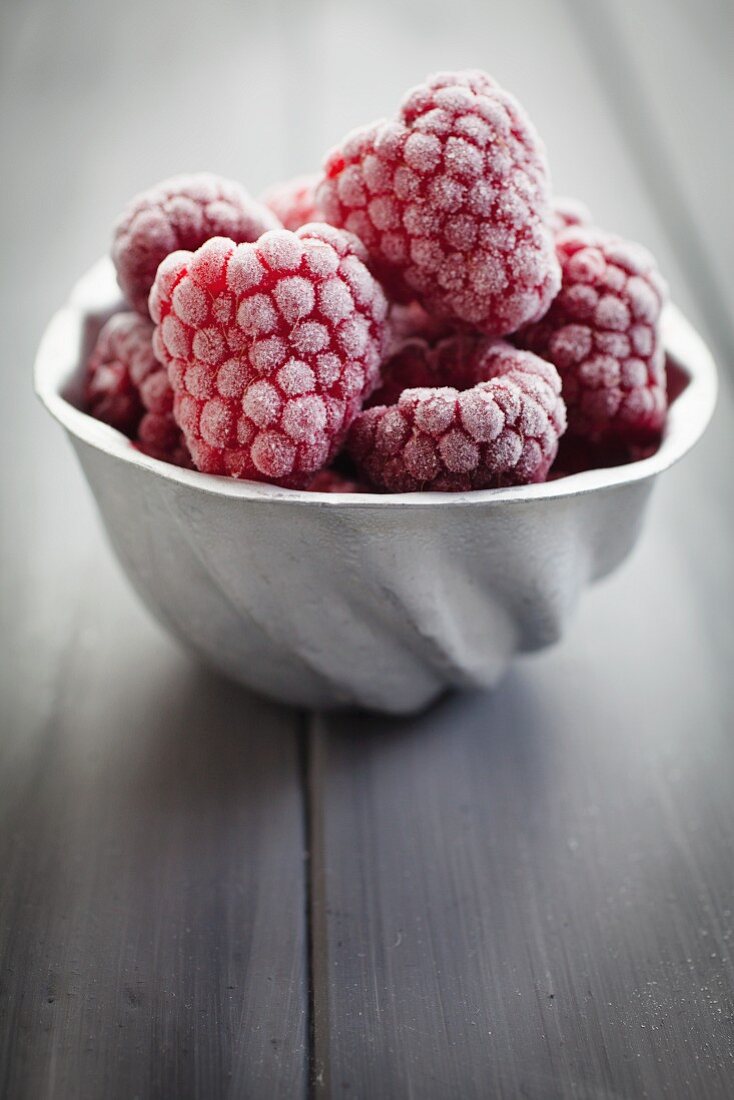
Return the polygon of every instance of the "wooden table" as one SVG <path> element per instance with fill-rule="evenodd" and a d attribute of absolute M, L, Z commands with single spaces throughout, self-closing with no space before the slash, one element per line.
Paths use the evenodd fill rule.
<path fill-rule="evenodd" d="M 3 527 L 0 794 L 0 1090 L 9 1097 L 460 1097 L 729 1097 L 734 1095 L 734 769 L 732 575 L 734 420 L 730 371 L 734 357 L 731 173 L 731 8 L 721 0 L 515 0 L 511 3 L 326 0 L 229 4 L 11 0 L 2 8 L 2 141 Z M 43 325 L 76 276 L 107 247 L 109 226 L 128 194 L 173 171 L 208 168 L 243 178 L 255 192 L 273 179 L 317 167 L 321 152 L 352 126 L 391 110 L 403 89 L 432 69 L 482 64 L 521 97 L 547 140 L 558 191 L 583 195 L 602 223 L 648 243 L 669 275 L 674 297 L 708 336 L 721 365 L 722 391 L 716 418 L 702 445 L 659 485 L 641 547 L 623 571 L 590 593 L 565 641 L 553 650 L 520 662 L 493 696 L 455 696 L 413 720 L 301 714 L 249 695 L 194 665 L 148 618 L 113 563 L 71 450 L 30 394 L 30 363 Z"/>

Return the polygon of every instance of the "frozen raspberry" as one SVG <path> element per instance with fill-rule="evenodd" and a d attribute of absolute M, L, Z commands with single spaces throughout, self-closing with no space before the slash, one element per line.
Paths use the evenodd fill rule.
<path fill-rule="evenodd" d="M 112 253 L 119 284 L 131 306 L 147 317 L 148 295 L 160 262 L 173 251 L 181 249 L 194 250 L 211 237 L 225 235 L 238 242 L 254 241 L 266 230 L 277 228 L 280 223 L 272 211 L 255 200 L 237 183 L 206 173 L 171 178 L 134 197 L 124 211 L 114 231 Z"/>
<path fill-rule="evenodd" d="M 311 492 L 334 493 L 347 493 L 368 492 L 372 491 L 370 487 L 346 476 L 333 468 L 329 468 L 318 472 L 307 486 L 307 491 Z"/>
<path fill-rule="evenodd" d="M 550 218 L 550 224 L 554 233 L 558 234 L 567 228 L 574 226 L 582 226 L 591 224 L 591 213 L 584 203 L 572 197 L 561 197 L 557 196 L 552 199 Z"/>
<path fill-rule="evenodd" d="M 401 393 L 406 389 L 445 386 L 463 390 L 491 377 L 493 372 L 495 339 L 467 331 L 457 331 L 433 341 L 419 337 L 406 339 L 382 362 L 382 383 L 369 400 L 368 405 L 392 405 L 397 403 Z"/>
<path fill-rule="evenodd" d="M 266 233 L 254 244 L 236 244 L 227 238 L 214 238 L 194 252 L 175 252 L 160 266 L 150 297 L 150 312 L 157 324 L 154 345 L 161 362 L 166 362 L 175 397 L 174 414 L 183 431 L 198 470 L 301 488 L 331 460 L 363 403 L 378 382 L 385 335 L 387 304 L 382 290 L 363 262 L 364 251 L 359 241 L 346 232 L 321 224 L 311 224 L 294 232 L 279 230 Z"/>
<path fill-rule="evenodd" d="M 192 467 L 191 457 L 183 435 L 173 416 L 173 395 L 166 369 L 156 361 L 157 369 L 151 372 L 139 387 L 145 411 L 139 425 L 135 442 L 140 450 L 152 457 L 184 467 Z"/>
<path fill-rule="evenodd" d="M 136 312 L 123 312 L 113 316 L 102 328 L 89 361 L 85 393 L 86 406 L 91 415 L 110 424 L 130 437 L 142 451 L 154 457 L 180 465 L 190 465 L 190 459 L 180 431 L 172 416 L 173 395 L 166 371 L 156 359 L 152 344 L 154 325 Z"/>
<path fill-rule="evenodd" d="M 456 330 L 454 326 L 442 319 L 429 314 L 415 301 L 407 304 L 399 303 L 392 304 L 389 314 L 390 338 L 388 353 L 395 354 L 407 340 L 418 338 L 428 341 L 434 341 L 452 334 Z"/>
<path fill-rule="evenodd" d="M 152 324 L 135 313 L 128 312 L 114 315 L 101 329 L 88 363 L 85 384 L 85 407 L 92 416 L 108 424 L 129 436 L 134 436 L 144 411 L 139 392 L 138 382 L 133 380 L 133 371 L 138 379 L 158 366 L 151 345 Z"/>
<path fill-rule="evenodd" d="M 569 433 L 597 442 L 617 440 L 626 443 L 645 444 L 659 435 L 666 414 L 666 388 L 664 356 L 659 321 L 668 290 L 650 254 L 643 248 L 591 227 L 571 227 L 558 234 L 557 249 L 562 269 L 562 288 L 545 318 L 517 334 L 517 343 L 554 363 L 560 372 L 569 416 Z"/>
<path fill-rule="evenodd" d="M 315 189 L 320 177 L 316 174 L 299 176 L 289 181 L 273 185 L 262 194 L 260 199 L 276 216 L 285 228 L 294 231 L 307 223 L 323 221 L 323 215 L 316 202 Z"/>
<path fill-rule="evenodd" d="M 317 198 L 328 222 L 352 230 L 365 244 L 374 270 L 392 295 L 403 300 L 417 298 L 430 314 L 474 327 L 489 335 L 507 334 L 544 315 L 561 282 L 549 227 L 549 184 L 544 153 L 539 138 L 520 105 L 483 72 L 438 73 L 406 95 L 396 120 L 380 122 L 352 133 L 327 158 Z"/>
<path fill-rule="evenodd" d="M 369 408 L 358 417 L 349 435 L 348 448 L 360 471 L 375 484 L 395 493 L 422 490 L 460 491 L 544 481 L 556 454 L 559 438 L 565 427 L 565 409 L 560 393 L 560 380 L 554 366 L 527 352 L 520 351 L 502 341 L 496 341 L 484 352 L 489 379 L 463 391 L 450 387 L 404 390 L 396 405 Z"/>

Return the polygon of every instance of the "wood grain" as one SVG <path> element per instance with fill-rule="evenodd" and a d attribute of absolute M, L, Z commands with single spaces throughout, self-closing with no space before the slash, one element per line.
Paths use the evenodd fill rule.
<path fill-rule="evenodd" d="M 297 1097 L 305 1094 L 308 1065 L 305 885 L 299 719 L 292 711 L 254 699 L 193 665 L 147 618 L 109 555 L 86 488 L 65 439 L 32 398 L 29 370 L 42 327 L 80 272 L 107 248 L 111 222 L 130 193 L 173 171 L 206 167 L 247 178 L 255 190 L 285 170 L 286 135 L 279 101 L 253 112 L 240 142 L 231 140 L 232 120 L 217 109 L 217 93 L 244 104 L 260 102 L 284 69 L 280 14 L 262 5 L 246 13 L 222 4 L 215 17 L 194 3 L 102 5 L 37 2 L 2 6 L 0 91 L 13 110 L 1 112 L 0 139 L 6 171 L 0 208 L 3 255 L 0 271 L 4 385 L 10 385 L 13 403 L 2 438 L 3 569 L 0 581 L 2 736 L 0 740 L 0 1095 L 12 1097 Z M 249 58 L 243 29 L 258 43 L 257 58 Z M 197 70 L 209 92 L 189 76 Z"/>
<path fill-rule="evenodd" d="M 0 7 L 0 139 L 3 162 L 0 283 L 4 392 L 13 398 L 0 438 L 3 553 L 0 592 L 2 735 L 0 739 L 0 1094 L 15 1097 L 298 1097 L 307 1093 L 310 1059 L 316 1095 L 363 1097 L 729 1097 L 734 1092 L 732 971 L 734 718 L 731 548 L 734 403 L 728 378 L 708 437 L 659 487 L 642 547 L 624 572 L 589 594 L 569 635 L 555 651 L 521 663 L 493 697 L 451 697 L 423 717 L 401 722 L 352 715 L 311 720 L 308 786 L 302 778 L 301 716 L 243 693 L 195 666 L 147 619 L 106 551 L 91 501 L 65 441 L 32 398 L 28 372 L 41 329 L 74 280 L 107 246 L 110 224 L 129 194 L 172 172 L 207 168 L 241 178 L 255 193 L 276 178 L 318 167 L 323 151 L 353 126 L 393 110 L 405 88 L 433 69 L 478 64 L 490 70 L 524 102 L 548 144 L 556 189 L 585 197 L 601 223 L 647 243 L 660 259 L 676 298 L 731 365 L 732 324 L 723 302 L 731 288 L 727 176 L 732 158 L 710 106 L 731 96 L 727 4 L 601 4 L 613 33 L 576 1 L 307 0 L 101 4 L 33 0 Z"/>
<path fill-rule="evenodd" d="M 718 656 L 692 597 L 681 588 L 686 559 L 665 551 L 670 535 L 660 524 L 626 573 L 591 593 L 568 640 L 553 653 L 523 662 L 493 697 L 451 698 L 423 717 L 403 723 L 363 717 L 318 719 L 314 725 L 314 800 L 322 804 L 313 842 L 316 863 L 315 990 L 322 989 L 316 1022 L 316 1063 L 324 1073 L 323 1096 L 600 1096 L 730 1096 L 734 1070 L 734 989 L 731 962 L 734 902 L 732 778 L 734 774 L 731 692 L 725 684 L 724 655 Z"/>
<path fill-rule="evenodd" d="M 521 663 L 493 697 L 449 698 L 434 711 L 406 723 L 354 716 L 316 718 L 312 726 L 313 975 L 317 1096 L 512 1097 L 730 1096 L 734 1084 L 734 986 L 731 965 L 734 814 L 729 793 L 734 772 L 734 717 L 728 669 L 734 656 L 730 551 L 734 519 L 727 472 L 734 458 L 732 393 L 725 378 L 715 422 L 700 448 L 662 480 L 641 547 L 625 571 L 588 595 L 566 640 L 554 651 Z M 504 77 L 527 104 L 547 142 L 558 187 L 585 196 L 601 222 L 646 242 L 658 254 L 678 300 L 698 319 L 711 315 L 699 296 L 698 269 L 711 279 L 722 254 L 709 254 L 716 242 L 701 237 L 700 269 L 688 262 L 659 203 L 658 179 L 650 177 L 599 73 L 583 22 L 561 3 L 517 55 L 517 36 L 542 18 L 538 6 L 528 1 L 493 11 L 477 61 Z M 361 34 L 368 52 L 385 28 L 362 18 Z M 722 324 L 714 333 L 716 346 L 725 349 L 731 330 Z M 393 80 L 390 55 L 383 67 L 385 83 Z M 722 163 L 720 150 L 708 149 L 712 163 Z M 501 70 L 512 57 L 512 77 Z"/>
<path fill-rule="evenodd" d="M 0 857 L 4 878 L 0 915 L 3 1024 L 0 1042 L 0 1094 L 14 1097 L 65 1096 L 300 1096 L 304 1091 L 307 1070 L 303 837 L 298 762 L 290 715 L 252 698 L 181 659 L 149 644 L 153 631 L 141 630 L 137 658 L 120 666 L 109 636 L 76 646 L 78 665 L 59 691 L 53 715 L 33 753 L 4 768 Z"/>

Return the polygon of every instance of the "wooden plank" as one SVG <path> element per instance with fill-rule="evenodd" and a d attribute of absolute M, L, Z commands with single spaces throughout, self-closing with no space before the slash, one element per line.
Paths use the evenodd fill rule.
<path fill-rule="evenodd" d="M 319 719 L 314 728 L 314 799 L 324 799 L 313 845 L 317 868 L 315 933 L 316 1065 L 324 1070 L 323 1096 L 543 1096 L 730 1096 L 734 1063 L 731 949 L 734 922 L 732 702 L 726 671 L 732 652 L 719 653 L 687 578 L 691 562 L 670 550 L 675 530 L 662 524 L 658 511 L 640 554 L 626 573 L 590 594 L 566 643 L 547 655 L 523 662 L 492 697 L 453 697 L 418 719 L 402 722 L 350 717 Z M 718 595 L 731 607 L 731 585 Z"/>
<path fill-rule="evenodd" d="M 734 402 L 725 382 L 715 422 L 699 449 L 662 480 L 641 546 L 622 574 L 588 593 L 568 637 L 555 650 L 521 662 L 493 697 L 452 697 L 424 716 L 405 721 L 353 716 L 316 718 L 311 735 L 315 1067 L 318 1095 L 399 1097 L 574 1096 L 729 1096 L 734 1073 L 732 953 L 734 903 L 731 849 L 734 838 L 731 666 L 734 654 L 730 552 L 734 520 L 727 473 L 734 460 Z M 380 93 L 384 98 L 430 69 L 452 65 L 461 44 L 474 42 L 470 56 L 517 92 L 546 138 L 558 188 L 586 198 L 601 223 L 647 243 L 658 256 L 679 302 L 700 322 L 702 310 L 644 173 L 605 96 L 579 27 L 564 6 L 528 2 L 487 9 L 467 3 L 448 9 L 431 5 L 408 52 L 404 48 L 408 8 L 351 8 L 331 22 L 334 41 L 359 34 L 362 57 L 381 56 Z M 323 96 L 340 123 L 362 74 L 345 64 L 336 76 L 350 92 Z"/>
<path fill-rule="evenodd" d="M 173 171 L 211 169 L 244 177 L 254 191 L 285 170 L 286 139 L 280 98 L 269 93 L 284 70 L 279 11 L 221 6 L 216 18 L 188 0 L 152 6 L 36 3 L 2 7 L 0 93 L 14 108 L 0 118 L 0 140 L 8 166 L 0 215 L 4 259 L 0 271 L 4 384 L 13 401 L 1 438 L 3 566 L 0 576 L 0 630 L 6 643 L 0 665 L 0 1094 L 16 1097 L 303 1096 L 308 1068 L 304 843 L 299 715 L 256 699 L 195 666 L 149 621 L 106 549 L 89 495 L 66 442 L 31 395 L 30 368 L 42 327 L 76 278 L 107 247 L 112 220 L 130 193 Z M 269 97 L 268 111 L 247 109 Z M 237 116 L 219 109 L 225 98 Z"/>
<path fill-rule="evenodd" d="M 73 653 L 61 669 L 48 722 L 2 766 L 0 961 L 3 1011 L 0 1092 L 9 1096 L 300 1096 L 304 1091 L 307 1068 L 303 835 L 297 746 L 290 714 L 253 698 L 195 666 L 170 647 L 138 612 L 127 612 L 128 597 L 104 601 L 111 618 L 101 630 L 90 601 L 103 595 L 97 588 L 84 603 Z M 127 657 L 120 653 L 121 629 Z"/>

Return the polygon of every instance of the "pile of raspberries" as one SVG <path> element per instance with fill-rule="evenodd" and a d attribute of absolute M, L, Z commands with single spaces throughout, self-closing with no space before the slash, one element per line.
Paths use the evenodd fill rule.
<path fill-rule="evenodd" d="M 143 453 L 208 473 L 316 491 L 461 491 L 540 482 L 579 469 L 637 458 L 658 444 L 668 405 L 660 321 L 667 289 L 648 251 L 594 226 L 581 203 L 553 198 L 543 145 L 520 104 L 484 72 L 440 72 L 407 93 L 395 117 L 355 130 L 327 155 L 322 172 L 275 186 L 256 201 L 239 184 L 208 174 L 172 178 L 133 199 L 115 227 L 111 255 L 129 310 L 115 314 L 101 330 L 86 371 L 86 410 L 123 432 Z"/>

